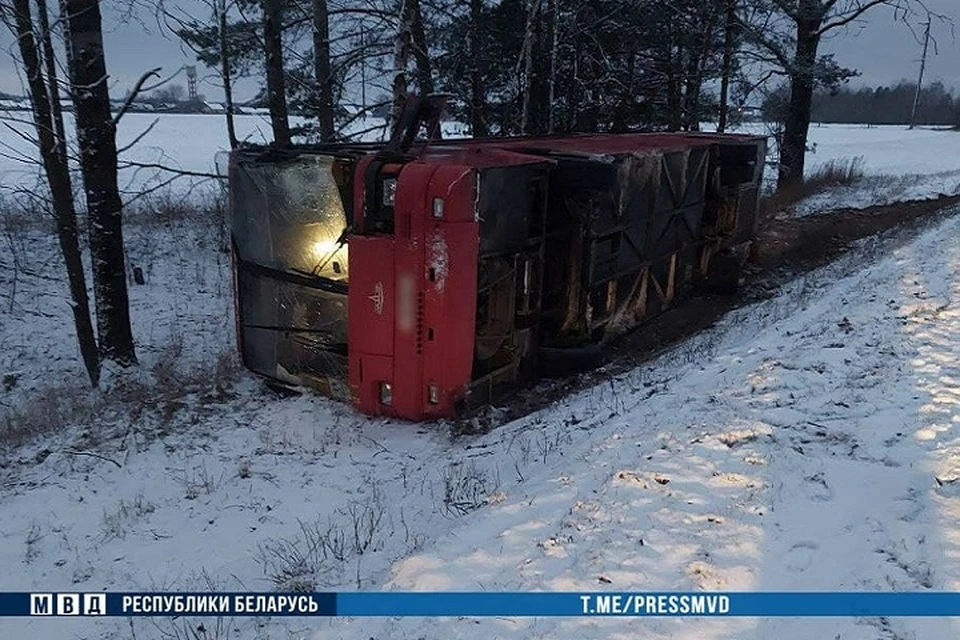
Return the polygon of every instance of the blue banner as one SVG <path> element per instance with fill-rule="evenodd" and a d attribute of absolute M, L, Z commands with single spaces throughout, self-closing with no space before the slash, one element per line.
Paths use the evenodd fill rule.
<path fill-rule="evenodd" d="M 249 617 L 265 616 L 434 617 L 456 616 L 553 617 L 611 616 L 622 617 L 960 617 L 960 593 L 944 592 L 881 593 L 877 592 L 623 592 L 558 593 L 554 592 L 352 592 L 330 593 L 73 593 L 59 592 L 35 593 L 8 593 L 0 593 L 0 616 L 204 616 Z"/>

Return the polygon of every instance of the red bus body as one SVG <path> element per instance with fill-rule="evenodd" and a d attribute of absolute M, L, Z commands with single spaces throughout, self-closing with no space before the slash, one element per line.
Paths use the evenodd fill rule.
<path fill-rule="evenodd" d="M 433 143 L 403 157 L 386 157 L 371 145 L 234 152 L 231 164 L 231 209 L 237 282 L 238 336 L 243 361 L 254 371 L 288 385 L 309 387 L 352 402 L 361 412 L 417 420 L 455 417 L 541 375 L 559 374 L 567 362 L 586 359 L 596 349 L 675 303 L 698 282 L 706 282 L 721 261 L 740 260 L 754 235 L 765 142 L 757 137 L 689 134 L 610 134 Z M 321 228 L 325 239 L 313 240 Z"/>

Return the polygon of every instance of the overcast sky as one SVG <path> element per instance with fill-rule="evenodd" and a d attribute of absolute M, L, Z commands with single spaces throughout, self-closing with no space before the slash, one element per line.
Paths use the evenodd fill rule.
<path fill-rule="evenodd" d="M 834 33 L 822 46 L 822 51 L 835 53 L 839 64 L 861 70 L 862 76 L 852 81 L 854 85 L 864 84 L 874 86 L 916 78 L 921 48 L 905 25 L 895 20 L 893 12 L 884 6 L 870 12 L 862 22 Z M 165 75 L 173 73 L 185 64 L 192 63 L 191 56 L 183 52 L 176 40 L 161 33 L 149 12 L 142 12 L 139 22 L 122 24 L 118 16 L 107 9 L 104 18 L 108 70 L 112 77 L 111 96 L 121 97 L 144 71 L 154 67 L 162 67 Z M 960 33 L 955 40 L 948 25 L 933 24 L 939 47 L 938 55 L 930 54 L 926 79 L 931 82 L 939 79 L 948 86 L 960 89 Z M 0 60 L 0 91 L 20 94 L 22 89 L 14 67 L 8 58 Z M 950 16 L 960 25 L 960 0 L 924 0 L 931 9 Z M 252 97 L 258 85 L 249 81 L 238 86 L 238 97 L 242 100 Z M 210 99 L 221 100 L 221 93 L 213 83 L 202 84 L 200 90 Z M 13 42 L 5 29 L 0 29 L 0 43 L 6 56 Z M 190 0 L 185 0 L 182 5 L 194 5 Z M 201 76 L 211 72 L 200 68 Z M 103 6 L 108 7 L 114 3 L 104 1 Z M 185 79 L 177 79 L 178 83 L 186 85 Z M 922 29 L 916 27 L 919 36 Z"/>

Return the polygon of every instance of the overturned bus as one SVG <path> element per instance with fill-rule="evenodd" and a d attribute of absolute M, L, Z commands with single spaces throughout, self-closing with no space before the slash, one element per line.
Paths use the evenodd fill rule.
<path fill-rule="evenodd" d="M 707 134 L 617 134 L 473 140 L 416 141 L 416 130 L 437 126 L 420 108 L 386 145 L 350 144 L 283 148 L 247 147 L 232 152 L 229 172 L 230 216 L 235 273 L 237 336 L 241 358 L 249 369 L 279 384 L 309 388 L 351 402 L 364 413 L 420 420 L 458 416 L 540 376 L 561 374 L 594 363 L 605 344 L 682 300 L 694 286 L 734 289 L 756 227 L 765 142 L 761 137 Z"/>

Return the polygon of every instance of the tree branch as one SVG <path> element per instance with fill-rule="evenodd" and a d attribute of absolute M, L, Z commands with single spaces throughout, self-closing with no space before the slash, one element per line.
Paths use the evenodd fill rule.
<path fill-rule="evenodd" d="M 829 31 L 847 25 L 861 17 L 865 12 L 874 7 L 885 4 L 890 6 L 894 6 L 899 3 L 894 0 L 870 0 L 864 4 L 858 4 L 856 8 L 852 9 L 850 13 L 831 22 L 825 24 L 815 33 L 820 37 Z"/>
<path fill-rule="evenodd" d="M 113 125 L 116 126 L 138 96 L 143 85 L 151 77 L 160 77 L 159 72 L 163 69 L 159 67 L 144 73 L 139 79 L 123 105 L 116 115 L 113 120 Z"/>
<path fill-rule="evenodd" d="M 133 161 L 123 161 L 118 165 L 122 168 L 153 169 L 176 174 L 180 176 L 185 176 L 220 180 L 222 176 L 216 174 L 179 169 L 156 163 L 144 163 Z"/>

